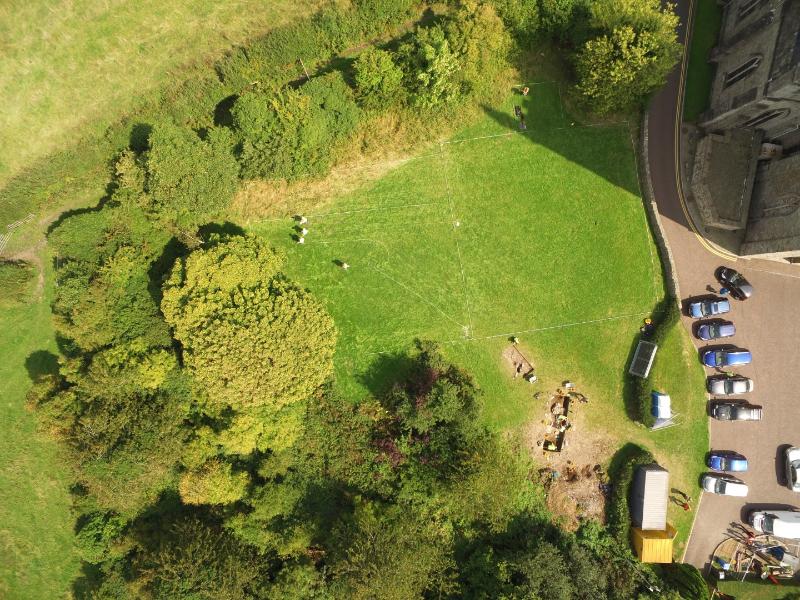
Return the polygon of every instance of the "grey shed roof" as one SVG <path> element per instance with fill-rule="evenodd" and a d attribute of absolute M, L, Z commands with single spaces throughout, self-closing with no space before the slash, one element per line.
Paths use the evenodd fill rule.
<path fill-rule="evenodd" d="M 646 530 L 665 530 L 667 523 L 667 513 L 669 482 L 669 476 L 668 471 L 656 464 L 640 466 L 635 473 L 631 496 L 631 515 L 633 526 Z"/>

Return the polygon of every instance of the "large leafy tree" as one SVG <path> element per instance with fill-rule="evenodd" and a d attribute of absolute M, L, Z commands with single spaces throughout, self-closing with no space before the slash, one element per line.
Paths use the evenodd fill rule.
<path fill-rule="evenodd" d="M 679 21 L 672 5 L 661 6 L 660 0 L 600 0 L 592 5 L 592 26 L 599 34 L 585 42 L 576 57 L 577 90 L 592 111 L 601 114 L 628 110 L 642 103 L 647 96 L 661 84 L 680 56 L 681 48 L 677 41 L 676 27 Z"/>
<path fill-rule="evenodd" d="M 438 25 L 430 27 L 419 27 L 409 41 L 401 46 L 399 50 L 400 59 L 405 73 L 405 85 L 411 95 L 412 102 L 417 106 L 428 109 L 454 101 L 460 93 L 460 83 L 458 73 L 461 67 L 458 57 L 451 47 L 444 29 Z"/>
<path fill-rule="evenodd" d="M 207 247 L 197 250 L 177 263 L 163 289 L 162 311 L 182 346 L 184 363 L 192 376 L 205 413 L 224 421 L 227 427 L 239 428 L 241 435 L 229 441 L 239 444 L 238 453 L 247 454 L 255 448 L 295 438 L 300 424 L 296 407 L 308 398 L 331 374 L 336 335 L 333 323 L 321 303 L 282 274 L 283 257 L 258 237 L 214 237 Z M 251 442 L 242 444 L 242 437 Z"/>

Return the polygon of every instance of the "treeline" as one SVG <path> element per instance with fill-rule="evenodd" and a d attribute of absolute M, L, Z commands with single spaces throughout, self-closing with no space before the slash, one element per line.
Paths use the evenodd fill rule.
<path fill-rule="evenodd" d="M 224 219 L 240 178 L 292 178 L 325 174 L 356 130 L 377 114 L 398 107 L 423 115 L 453 109 L 492 91 L 525 40 L 545 26 L 572 44 L 575 14 L 594 15 L 588 4 L 567 1 L 460 3 L 423 16 L 421 4 L 407 0 L 353 1 L 348 8 L 330 8 L 236 53 L 219 67 L 220 76 L 238 91 L 200 119 L 185 103 L 135 129 L 131 146 L 117 155 L 107 197 L 95 208 L 64 214 L 51 228 L 48 239 L 59 260 L 53 312 L 60 352 L 57 371 L 39 374 L 30 398 L 47 430 L 61 440 L 73 469 L 77 543 L 85 565 L 74 591 L 81 598 L 627 598 L 644 597 L 659 577 L 631 557 L 630 550 L 595 523 L 587 523 L 573 536 L 551 524 L 525 458 L 505 440 L 482 425 L 480 392 L 469 374 L 444 360 L 434 344 L 421 342 L 398 362 L 395 385 L 364 398 L 341 398 L 332 372 L 337 330 L 320 301 L 284 274 L 285 256 Z M 301 49 L 319 60 L 406 22 L 416 20 L 402 36 L 365 49 L 344 69 L 322 67 L 311 77 L 288 80 L 290 65 Z M 624 10 L 638 14 L 626 0 L 612 0 Z M 570 14 L 556 29 L 555 15 Z"/>

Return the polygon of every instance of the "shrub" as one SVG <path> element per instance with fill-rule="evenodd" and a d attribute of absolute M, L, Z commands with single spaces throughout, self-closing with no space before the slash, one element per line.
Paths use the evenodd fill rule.
<path fill-rule="evenodd" d="M 243 176 L 294 179 L 306 175 L 323 175 L 330 165 L 335 147 L 347 138 L 358 123 L 359 113 L 351 91 L 338 72 L 311 81 L 298 90 L 287 88 L 274 95 L 255 92 L 244 94 L 235 103 L 232 112 L 235 130 L 240 139 L 240 156 Z"/>
<path fill-rule="evenodd" d="M 631 379 L 632 396 L 635 419 L 648 427 L 653 427 L 656 418 L 652 415 L 652 401 L 651 394 L 653 390 L 650 377 L 644 378 L 628 375 Z M 661 347 L 666 337 L 679 321 L 680 313 L 677 303 L 673 297 L 668 296 L 662 302 L 660 308 L 653 312 L 662 315 L 657 318 L 647 340 Z"/>
<path fill-rule="evenodd" d="M 655 459 L 649 451 L 635 444 L 629 443 L 619 450 L 612 460 L 612 466 L 609 473 L 612 487 L 611 496 L 608 502 L 606 515 L 609 532 L 625 547 L 630 547 L 630 540 L 631 520 L 629 502 L 630 491 L 635 471 L 638 466 L 654 463 Z"/>
<path fill-rule="evenodd" d="M 390 52 L 371 47 L 360 54 L 354 65 L 356 90 L 360 101 L 364 107 L 375 109 L 396 104 L 404 97 L 403 78 L 403 71 L 396 64 Z"/>
<path fill-rule="evenodd" d="M 229 204 L 238 184 L 238 165 L 233 154 L 233 139 L 228 129 L 213 129 L 208 132 L 205 140 L 201 140 L 193 131 L 167 123 L 155 125 L 149 137 L 149 149 L 145 157 L 146 173 L 143 201 L 146 207 L 163 219 L 181 229 L 191 229 L 219 214 Z"/>
<path fill-rule="evenodd" d="M 540 31 L 540 9 L 537 2 L 530 0 L 493 0 L 492 2 L 498 14 L 511 32 L 518 38 L 526 39 L 535 35 Z"/>

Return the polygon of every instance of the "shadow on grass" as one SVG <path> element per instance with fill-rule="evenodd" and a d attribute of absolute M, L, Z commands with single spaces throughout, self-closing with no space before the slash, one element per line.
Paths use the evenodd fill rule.
<path fill-rule="evenodd" d="M 59 370 L 58 357 L 53 353 L 47 350 L 38 350 L 31 353 L 26 359 L 25 364 L 30 380 L 34 383 L 38 382 L 44 377 L 58 374 Z"/>
<path fill-rule="evenodd" d="M 395 383 L 406 380 L 414 367 L 414 361 L 408 352 L 399 351 L 391 353 L 382 354 L 374 361 L 370 365 L 364 372 L 357 376 L 357 380 L 363 385 L 376 397 L 382 397 L 390 390 Z"/>
<path fill-rule="evenodd" d="M 575 143 L 580 131 L 586 134 L 587 128 L 573 126 L 575 122 L 570 115 L 562 114 L 561 121 L 564 126 L 552 126 L 553 115 L 545 115 L 542 119 L 537 119 L 536 93 L 524 97 L 520 92 L 514 99 L 514 104 L 519 105 L 524 116 L 527 130 L 520 130 L 520 122 L 512 112 L 504 112 L 483 104 L 482 108 L 487 115 L 504 129 L 524 135 L 530 142 L 544 147 L 606 180 L 616 186 L 636 196 L 641 195 L 636 174 L 626 177 L 626 170 L 619 168 L 619 161 L 608 160 L 608 152 L 600 151 L 595 143 L 587 139 L 585 143 Z M 620 127 L 620 124 L 592 126 L 593 131 Z M 630 167 L 635 169 L 633 159 Z M 632 147 L 627 150 L 633 154 Z"/>

